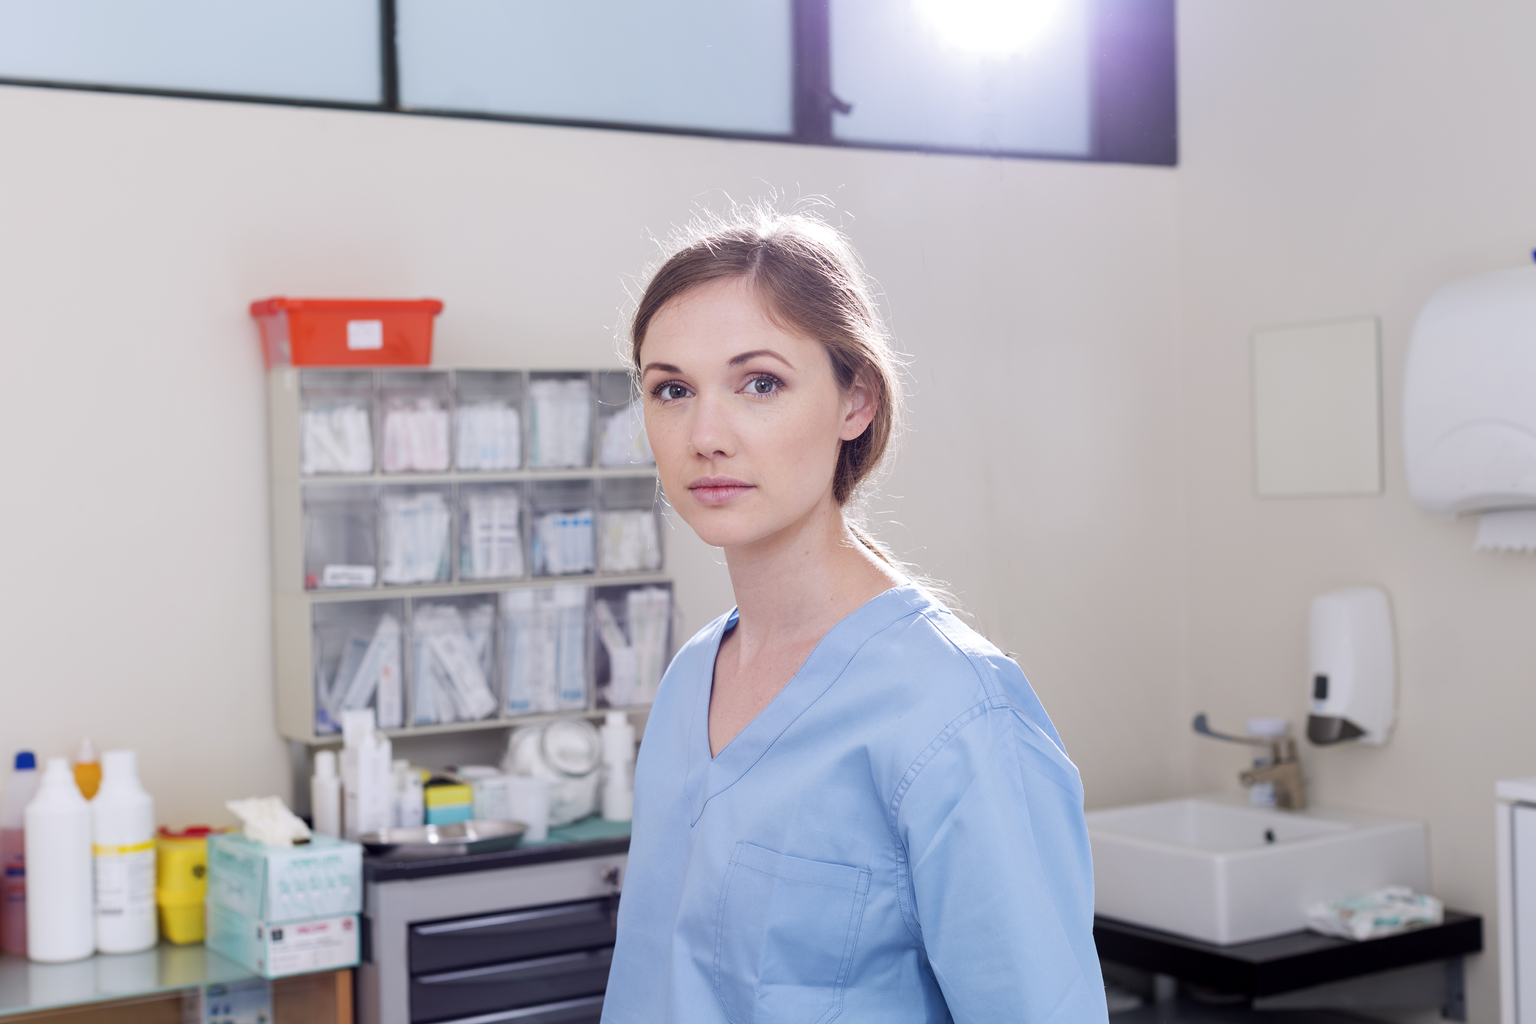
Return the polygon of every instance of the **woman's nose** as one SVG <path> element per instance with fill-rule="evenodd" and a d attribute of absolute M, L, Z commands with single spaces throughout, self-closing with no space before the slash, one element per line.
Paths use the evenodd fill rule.
<path fill-rule="evenodd" d="M 734 433 L 730 427 L 728 403 L 714 396 L 700 395 L 695 404 L 695 413 L 690 434 L 690 448 L 694 454 L 706 457 L 729 457 L 735 454 Z"/>

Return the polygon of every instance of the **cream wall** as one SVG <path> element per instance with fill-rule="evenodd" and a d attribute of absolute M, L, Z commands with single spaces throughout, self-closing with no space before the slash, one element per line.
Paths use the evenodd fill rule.
<path fill-rule="evenodd" d="M 1536 560 L 1471 552 L 1472 522 L 1443 523 L 1414 508 L 1407 495 L 1402 460 L 1401 379 L 1412 318 L 1434 288 L 1460 277 L 1523 262 L 1536 242 L 1536 86 L 1528 67 L 1536 41 L 1536 7 L 1506 2 L 1407 3 L 1384 0 L 1184 0 L 1179 11 L 1183 160 L 1178 172 L 1187 484 L 1189 712 L 1203 709 L 1229 728 L 1258 713 L 1305 716 L 1307 607 L 1313 594 L 1354 583 L 1379 583 L 1392 596 L 1400 670 L 1398 730 L 1386 748 L 1302 749 L 1315 800 L 1429 820 L 1433 889 L 1452 906 L 1491 915 L 1495 909 L 1492 788 L 1497 778 L 1536 774 L 1536 629 Z M 1255 327 L 1369 314 L 1382 318 L 1386 493 L 1374 498 L 1257 500 L 1252 481 L 1247 335 Z M 1194 789 L 1234 788 L 1242 751 L 1191 738 Z M 1491 952 L 1471 962 L 1471 1020 L 1497 1019 L 1496 960 Z"/>
<path fill-rule="evenodd" d="M 913 358 L 912 433 L 878 518 L 895 547 L 953 585 L 991 637 L 1020 656 L 1083 770 L 1090 802 L 1099 805 L 1176 793 L 1182 780 L 1180 673 L 1177 304 L 1172 170 L 922 156 L 0 87 L 0 458 L 8 479 L 0 608 L 0 754 L 25 746 L 63 755 L 87 732 L 102 746 L 135 746 L 165 822 L 221 818 L 224 798 L 289 789 L 287 752 L 272 725 L 263 377 L 246 303 L 269 294 L 442 296 L 438 357 L 442 365 L 614 366 L 612 334 L 625 281 L 652 252 L 650 237 L 723 196 L 828 194 L 885 290 L 895 331 Z M 693 629 L 729 605 L 729 590 L 717 558 L 682 533 L 671 544 L 681 606 Z"/>

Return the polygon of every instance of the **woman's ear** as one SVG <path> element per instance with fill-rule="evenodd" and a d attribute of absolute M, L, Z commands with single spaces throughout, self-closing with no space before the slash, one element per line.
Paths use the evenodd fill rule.
<path fill-rule="evenodd" d="M 861 436 L 875 417 L 877 389 L 871 385 L 866 375 L 860 374 L 844 394 L 843 405 L 843 418 L 839 438 L 844 441 L 849 441 Z"/>

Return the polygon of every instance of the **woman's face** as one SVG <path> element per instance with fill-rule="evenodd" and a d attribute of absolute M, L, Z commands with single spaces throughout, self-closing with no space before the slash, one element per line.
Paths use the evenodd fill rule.
<path fill-rule="evenodd" d="M 837 385 L 823 344 L 775 325 L 747 281 L 732 277 L 696 286 L 673 299 L 652 318 L 640 354 L 646 430 L 657 461 L 658 473 L 671 505 L 708 545 L 726 547 L 753 544 L 798 523 L 824 503 L 833 503 L 833 475 L 841 441 L 857 437 L 868 426 L 873 412 L 867 389 L 857 384 L 845 393 Z"/>

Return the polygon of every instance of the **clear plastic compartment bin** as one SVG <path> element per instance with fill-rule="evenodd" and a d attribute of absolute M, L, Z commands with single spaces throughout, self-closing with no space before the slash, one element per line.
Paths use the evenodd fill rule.
<path fill-rule="evenodd" d="M 452 390 L 449 373 L 430 371 L 380 371 L 380 468 L 384 473 L 445 472 L 450 467 L 451 407 Z"/>
<path fill-rule="evenodd" d="M 670 659 L 671 627 L 673 608 L 671 583 L 634 586 L 613 586 L 596 588 L 593 601 L 593 621 L 597 638 L 595 673 L 599 706 L 617 708 L 651 704 L 654 700 L 658 685 Z"/>
<path fill-rule="evenodd" d="M 407 585 L 450 581 L 452 577 L 452 509 L 451 490 L 447 485 L 435 486 L 395 486 L 382 488 L 379 499 L 380 577 L 385 585 Z"/>
<path fill-rule="evenodd" d="M 529 465 L 535 469 L 590 467 L 592 459 L 591 435 L 593 412 L 591 376 L 585 373 L 532 373 L 528 384 Z"/>
<path fill-rule="evenodd" d="M 304 583 L 308 590 L 374 587 L 378 584 L 377 488 L 367 484 L 308 484 L 303 487 Z"/>
<path fill-rule="evenodd" d="M 517 579 L 527 575 L 522 526 L 523 492 L 520 484 L 497 484 L 460 485 L 456 493 L 459 521 L 459 579 L 467 581 Z"/>
<path fill-rule="evenodd" d="M 525 379 L 521 371 L 458 371 L 455 375 L 455 467 L 462 472 L 505 472 L 523 468 L 523 410 L 525 399 Z"/>
<path fill-rule="evenodd" d="M 399 599 L 316 603 L 312 611 L 312 650 L 315 693 L 315 732 L 321 735 L 339 733 L 343 710 L 374 707 L 379 728 L 396 729 L 404 725 L 404 704 L 402 654 L 405 613 L 404 602 Z"/>
<path fill-rule="evenodd" d="M 604 573 L 634 573 L 658 571 L 663 563 L 657 503 L 657 480 L 653 477 L 604 479 L 600 484 L 600 508 L 598 530 L 599 568 Z"/>
<path fill-rule="evenodd" d="M 588 706 L 588 630 L 589 588 L 580 584 L 565 584 L 544 588 L 526 588 L 506 591 L 501 594 L 501 614 L 504 708 L 508 716 L 583 710 Z"/>
<path fill-rule="evenodd" d="M 367 370 L 305 370 L 300 372 L 300 472 L 306 476 L 372 473 L 374 468 L 373 423 L 374 397 L 374 373 Z"/>
<path fill-rule="evenodd" d="M 556 576 L 592 573 L 596 568 L 595 531 L 595 488 L 592 480 L 536 480 L 531 486 L 532 517 L 530 547 L 533 576 Z"/>
<path fill-rule="evenodd" d="M 654 457 L 645 432 L 643 407 L 628 371 L 606 371 L 598 374 L 598 465 L 605 467 L 654 465 Z"/>
<path fill-rule="evenodd" d="M 496 716 L 500 703 L 494 689 L 495 638 L 497 615 L 495 594 L 413 601 L 411 624 L 411 724 L 418 726 L 487 719 Z"/>

